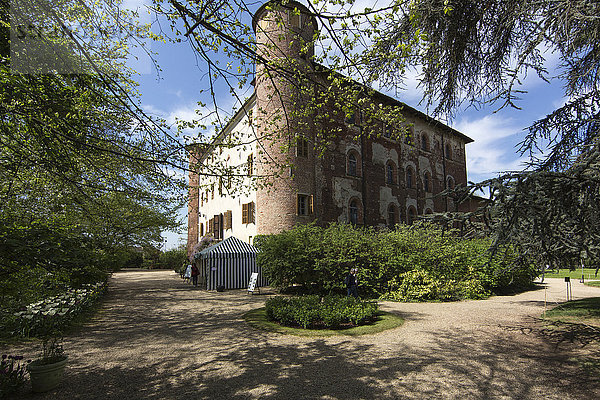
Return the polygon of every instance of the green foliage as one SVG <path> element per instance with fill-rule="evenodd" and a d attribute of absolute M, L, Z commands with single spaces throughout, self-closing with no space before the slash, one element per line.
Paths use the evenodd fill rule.
<path fill-rule="evenodd" d="M 181 267 L 186 264 L 187 260 L 187 250 L 185 244 L 178 247 L 168 250 L 161 252 L 158 262 L 161 268 L 166 269 L 171 269 L 175 271 L 175 272 L 179 272 Z"/>
<path fill-rule="evenodd" d="M 24 386 L 27 381 L 26 376 L 26 366 L 31 361 L 23 362 L 23 357 L 3 354 L 0 363 L 0 399 L 6 398 L 17 391 Z"/>
<path fill-rule="evenodd" d="M 325 228 L 310 223 L 279 234 L 263 237 L 258 244 L 260 250 L 256 261 L 273 286 L 281 288 L 300 284 L 307 291 L 321 294 L 342 293 L 345 289 L 343 281 L 350 268 L 358 268 L 359 293 L 368 296 L 383 296 L 390 299 L 411 301 L 471 299 L 483 298 L 493 293 L 528 288 L 537 274 L 531 264 L 519 264 L 515 252 L 508 246 L 491 258 L 487 252 L 492 240 L 483 238 L 471 239 L 461 238 L 450 232 L 443 232 L 439 226 L 431 224 L 399 225 L 395 230 L 377 232 L 371 228 L 354 227 L 347 224 L 332 224 Z"/>
<path fill-rule="evenodd" d="M 106 293 L 107 285 L 104 281 L 93 285 L 87 285 L 79 289 L 71 289 L 57 296 L 49 297 L 37 302 L 28 305 L 21 311 L 14 313 L 15 319 L 13 320 L 12 329 L 14 333 L 24 337 L 39 337 L 46 338 L 55 336 L 60 333 L 79 315 L 88 310 Z"/>
<path fill-rule="evenodd" d="M 344 324 L 359 325 L 368 321 L 374 317 L 378 309 L 377 303 L 359 300 L 353 297 L 335 296 L 326 296 L 322 298 L 316 295 L 309 295 L 297 297 L 275 297 L 266 301 L 266 312 L 269 319 L 288 326 L 298 325 L 306 329 L 311 327 L 328 328 L 337 328 Z"/>

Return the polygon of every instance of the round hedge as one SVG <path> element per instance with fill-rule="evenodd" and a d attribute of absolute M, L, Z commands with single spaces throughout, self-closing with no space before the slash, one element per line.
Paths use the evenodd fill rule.
<path fill-rule="evenodd" d="M 369 322 L 375 315 L 378 310 L 377 302 L 365 301 L 352 297 L 307 295 L 303 296 L 287 297 L 279 296 L 268 299 L 265 306 L 268 319 L 286 326 L 309 328 L 336 328 L 357 326 Z"/>
<path fill-rule="evenodd" d="M 245 313 L 244 318 L 249 325 L 257 329 L 273 333 L 309 337 L 346 336 L 358 336 L 378 333 L 401 326 L 405 322 L 402 318 L 395 314 L 381 311 L 378 311 L 372 320 L 368 324 L 342 329 L 308 329 L 289 327 L 281 325 L 279 323 L 268 320 L 265 307 L 252 310 Z"/>

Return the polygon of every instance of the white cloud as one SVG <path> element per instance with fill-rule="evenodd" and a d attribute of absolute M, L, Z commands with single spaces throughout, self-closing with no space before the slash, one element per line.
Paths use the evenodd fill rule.
<path fill-rule="evenodd" d="M 460 119 L 453 127 L 471 138 L 475 141 L 466 147 L 467 159 L 467 168 L 469 172 L 469 179 L 477 181 L 493 177 L 502 172 L 518 170 L 522 169 L 525 158 L 519 157 L 513 145 L 519 140 L 510 140 L 510 138 L 521 134 L 522 128 L 514 120 L 494 114 L 485 116 L 483 118 L 471 120 L 467 118 Z"/>

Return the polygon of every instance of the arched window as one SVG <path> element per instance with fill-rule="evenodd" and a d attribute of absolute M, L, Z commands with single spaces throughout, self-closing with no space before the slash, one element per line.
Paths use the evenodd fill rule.
<path fill-rule="evenodd" d="M 388 207 L 388 227 L 393 230 L 395 226 L 398 222 L 398 215 L 397 208 L 394 204 L 390 204 Z"/>
<path fill-rule="evenodd" d="M 424 177 L 424 188 L 425 192 L 431 192 L 432 187 L 431 176 L 429 172 L 425 172 Z"/>
<path fill-rule="evenodd" d="M 359 213 L 358 204 L 357 200 L 353 199 L 350 203 L 349 206 L 349 220 L 351 224 L 356 225 L 359 223 Z"/>
<path fill-rule="evenodd" d="M 412 188 L 413 186 L 413 171 L 411 167 L 408 167 L 406 171 L 406 187 L 408 188 Z"/>
<path fill-rule="evenodd" d="M 451 147 L 449 143 L 448 142 L 445 146 L 445 157 L 448 159 L 452 159 L 452 152 Z"/>
<path fill-rule="evenodd" d="M 424 151 L 429 151 L 429 146 L 428 139 L 426 135 L 427 134 L 422 134 L 421 139 L 421 149 Z"/>
<path fill-rule="evenodd" d="M 352 151 L 348 154 L 347 171 L 348 175 L 353 176 L 358 176 L 358 162 L 357 158 L 356 153 Z"/>
<path fill-rule="evenodd" d="M 447 181 L 447 188 L 450 189 L 454 189 L 455 185 L 455 182 L 453 177 L 452 176 L 448 176 Z"/>
<path fill-rule="evenodd" d="M 425 211 L 425 213 L 426 215 L 433 214 L 433 211 L 429 208 L 428 207 Z"/>
<path fill-rule="evenodd" d="M 412 224 L 416 218 L 416 211 L 414 207 L 412 206 L 411 205 L 408 209 L 407 216 L 407 222 L 408 224 Z"/>
<path fill-rule="evenodd" d="M 386 165 L 386 183 L 389 184 L 394 184 L 396 183 L 395 174 L 395 167 L 394 163 L 390 161 Z"/>

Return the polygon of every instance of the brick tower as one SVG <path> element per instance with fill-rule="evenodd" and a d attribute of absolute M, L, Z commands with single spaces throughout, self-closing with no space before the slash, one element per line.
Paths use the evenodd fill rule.
<path fill-rule="evenodd" d="M 317 28 L 317 22 L 304 5 L 294 1 L 278 1 L 266 2 L 254 15 L 253 22 L 259 58 L 256 64 L 255 92 L 256 96 L 256 123 L 258 136 L 261 140 L 256 166 L 258 175 L 267 176 L 257 191 L 257 231 L 263 234 L 277 233 L 300 223 L 306 223 L 316 218 L 318 213 L 314 206 L 315 180 L 314 136 L 309 116 L 301 114 L 306 100 L 300 87 L 302 80 L 313 76 L 312 58 L 314 53 L 313 39 Z"/>

